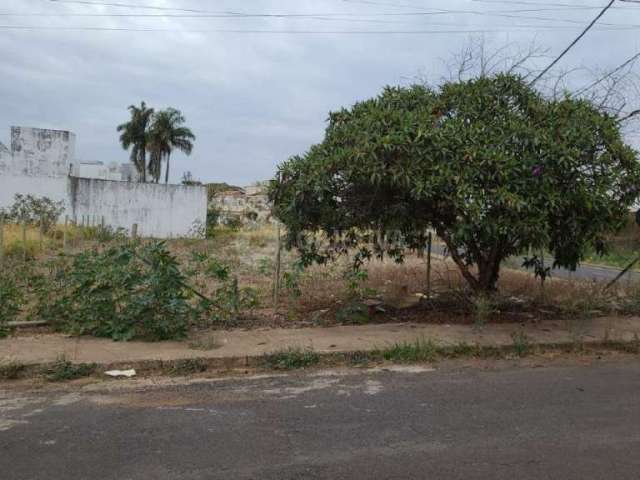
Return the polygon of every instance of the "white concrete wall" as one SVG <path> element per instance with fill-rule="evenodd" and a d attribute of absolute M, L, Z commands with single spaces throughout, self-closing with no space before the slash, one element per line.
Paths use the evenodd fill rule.
<path fill-rule="evenodd" d="M 147 236 L 160 238 L 193 236 L 194 232 L 194 224 L 206 225 L 207 196 L 205 187 L 193 186 L 132 183 L 105 180 L 69 177 L 69 199 L 72 217 L 80 222 L 85 215 L 100 222 L 103 216 L 105 224 L 117 228 L 121 227 L 129 231 L 134 223 L 138 224 L 138 235 Z"/>
<path fill-rule="evenodd" d="M 67 177 L 38 177 L 23 175 L 0 175 L 0 208 L 6 208 L 13 204 L 15 194 L 30 194 L 39 197 L 47 197 L 55 201 L 64 201 L 65 212 L 70 212 L 70 205 L 67 190 Z"/>
<path fill-rule="evenodd" d="M 0 174 L 7 174 L 46 177 L 63 177 L 69 174 L 70 165 L 73 161 L 75 153 L 75 135 L 67 131 L 52 130 L 22 127 L 11 127 L 11 159 Z"/>
<path fill-rule="evenodd" d="M 9 173 L 9 169 L 13 167 L 13 161 L 12 156 L 10 151 L 4 144 L 0 143 L 0 175 L 4 175 Z"/>

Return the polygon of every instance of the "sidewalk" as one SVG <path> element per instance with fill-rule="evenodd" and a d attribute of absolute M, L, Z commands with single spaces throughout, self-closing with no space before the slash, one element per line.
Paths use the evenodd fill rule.
<path fill-rule="evenodd" d="M 194 358 L 227 359 L 254 357 L 290 347 L 310 348 L 319 353 L 344 352 L 384 348 L 394 344 L 424 338 L 443 346 L 464 343 L 485 346 L 507 346 L 513 344 L 512 334 L 524 327 L 512 324 L 491 324 L 480 327 L 469 325 L 425 325 L 404 323 L 356 326 L 342 326 L 323 328 L 235 330 L 231 331 L 213 331 L 209 333 L 215 340 L 216 348 L 209 350 L 192 349 L 189 341 L 149 343 L 145 342 L 114 342 L 110 340 L 87 337 L 69 337 L 57 334 L 47 334 L 11 337 L 0 340 L 0 360 L 10 359 L 28 365 L 52 362 L 62 355 L 72 362 L 108 365 L 151 360 L 167 361 Z M 572 321 L 548 321 L 526 325 L 524 331 L 530 344 L 556 344 L 577 342 L 601 342 L 605 339 L 629 341 L 640 335 L 640 317 L 619 317 Z"/>

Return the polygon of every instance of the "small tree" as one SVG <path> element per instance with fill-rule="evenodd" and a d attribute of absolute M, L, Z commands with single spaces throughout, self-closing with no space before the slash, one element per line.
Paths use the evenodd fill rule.
<path fill-rule="evenodd" d="M 400 261 L 406 248 L 423 248 L 425 229 L 435 229 L 470 287 L 479 293 L 495 291 L 502 260 L 532 249 L 547 249 L 554 255 L 555 265 L 575 269 L 589 243 L 602 248 L 605 233 L 620 228 L 639 191 L 640 172 L 635 152 L 623 142 L 616 119 L 598 109 L 589 101 L 570 98 L 549 99 L 542 96 L 517 75 L 499 74 L 465 81 L 445 82 L 438 90 L 420 85 L 386 88 L 380 96 L 331 114 L 323 143 L 313 146 L 304 156 L 296 156 L 281 164 L 269 191 L 275 214 L 288 228 L 289 246 L 297 246 L 305 262 L 325 261 L 356 246 L 356 264 L 374 255 L 388 254 Z M 321 242 L 311 234 L 322 231 L 329 240 Z"/>
<path fill-rule="evenodd" d="M 116 131 L 121 132 L 120 140 L 122 146 L 126 151 L 131 147 L 130 160 L 135 166 L 140 176 L 140 180 L 142 183 L 146 182 L 147 174 L 148 129 L 154 113 L 153 108 L 148 108 L 144 100 L 139 107 L 132 105 L 128 107 L 131 117 L 129 121 L 118 126 Z"/>
<path fill-rule="evenodd" d="M 149 171 L 157 184 L 160 178 L 162 161 L 166 159 L 165 182 L 168 185 L 170 164 L 170 158 L 174 149 L 180 150 L 187 155 L 190 155 L 193 149 L 193 143 L 196 137 L 189 128 L 184 126 L 185 118 L 179 110 L 172 108 L 160 111 L 154 114 L 148 134 L 148 142 L 150 153 Z"/>
<path fill-rule="evenodd" d="M 19 223 L 24 223 L 36 226 L 41 225 L 45 233 L 55 226 L 64 209 L 63 201 L 54 201 L 47 197 L 38 197 L 28 194 L 16 194 L 12 205 L 4 211 L 0 212 L 0 216 L 4 216 L 9 220 Z"/>

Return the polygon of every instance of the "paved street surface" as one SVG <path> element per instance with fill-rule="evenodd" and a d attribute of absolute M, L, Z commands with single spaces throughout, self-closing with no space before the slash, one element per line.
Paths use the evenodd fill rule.
<path fill-rule="evenodd" d="M 109 382 L 82 387 L 65 384 L 64 390 L 36 392 L 5 388 L 0 391 L 0 469 L 2 480 L 27 479 L 278 479 L 577 479 L 639 479 L 640 471 L 640 361 L 631 357 L 624 360 L 593 361 L 591 366 L 572 360 L 536 366 L 514 366 L 502 363 L 489 369 L 443 366 L 436 370 L 424 367 L 405 371 L 373 371 L 349 370 L 221 380 Z"/>
<path fill-rule="evenodd" d="M 582 264 L 573 272 L 562 268 L 552 268 L 551 275 L 554 278 L 560 278 L 581 280 L 605 282 L 611 281 L 620 273 L 622 269 L 611 267 Z M 631 270 L 619 279 L 620 284 L 627 282 L 636 282 L 640 280 L 640 271 Z M 527 270 L 521 267 L 524 258 L 513 257 L 509 260 L 511 268 Z M 435 255 L 446 255 L 446 248 L 441 244 L 433 244 L 432 250 Z M 547 258 L 546 261 L 550 267 L 553 259 Z M 533 273 L 533 269 L 528 269 L 529 273 Z"/>

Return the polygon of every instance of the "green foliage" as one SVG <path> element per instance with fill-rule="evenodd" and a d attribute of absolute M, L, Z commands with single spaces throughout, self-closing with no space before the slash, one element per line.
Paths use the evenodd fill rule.
<path fill-rule="evenodd" d="M 147 133 L 147 143 L 150 154 L 148 170 L 155 182 L 159 182 L 163 160 L 166 164 L 165 175 L 165 183 L 168 183 L 169 177 L 170 158 L 174 148 L 189 156 L 193 149 L 193 142 L 196 138 L 190 129 L 184 126 L 185 118 L 180 111 L 174 108 L 169 108 L 155 112 L 152 116 L 152 122 Z"/>
<path fill-rule="evenodd" d="M 491 296 L 481 293 L 471 298 L 471 305 L 475 323 L 478 325 L 484 325 L 489 321 L 492 315 L 496 313 L 496 306 L 494 300 Z"/>
<path fill-rule="evenodd" d="M 554 257 L 556 266 L 575 268 L 590 244 L 602 248 L 606 233 L 621 227 L 640 187 L 640 168 L 634 151 L 623 142 L 616 120 L 589 102 L 568 96 L 558 99 L 546 99 L 518 76 L 503 74 L 459 82 L 449 82 L 436 89 L 418 85 L 386 88 L 380 96 L 330 114 L 324 141 L 308 151 L 281 164 L 269 191 L 276 217 L 288 227 L 288 247 L 297 247 L 305 263 L 328 261 L 338 255 L 355 251 L 355 266 L 374 256 L 388 255 L 401 262 L 406 248 L 424 248 L 426 229 L 435 229 L 471 288 L 483 292 L 495 290 L 501 262 L 510 256 L 547 249 Z"/>
<path fill-rule="evenodd" d="M 147 155 L 149 139 L 149 128 L 151 124 L 154 113 L 153 109 L 148 107 L 144 101 L 139 106 L 131 105 L 128 108 L 130 115 L 130 120 L 118 126 L 116 131 L 120 132 L 120 142 L 124 150 L 131 148 L 130 159 L 135 166 L 142 182 L 146 182 L 147 176 Z"/>
<path fill-rule="evenodd" d="M 432 362 L 437 358 L 438 350 L 437 346 L 430 340 L 419 339 L 411 343 L 410 342 L 398 343 L 387 349 L 382 351 L 382 356 L 385 360 L 403 363 L 426 362 Z"/>
<path fill-rule="evenodd" d="M 340 323 L 349 324 L 365 324 L 369 322 L 370 318 L 368 307 L 360 302 L 354 301 L 355 302 L 350 302 L 345 306 L 336 311 L 336 318 Z"/>
<path fill-rule="evenodd" d="M 58 382 L 76 379 L 86 377 L 91 375 L 97 370 L 97 364 L 93 363 L 88 364 L 84 363 L 75 364 L 67 360 L 64 356 L 60 356 L 57 361 L 47 368 L 43 372 L 47 380 L 53 382 Z"/>
<path fill-rule="evenodd" d="M 275 268 L 274 260 L 269 257 L 264 257 L 259 259 L 258 260 L 257 265 L 257 269 L 259 273 L 265 276 L 272 276 Z"/>
<path fill-rule="evenodd" d="M 101 252 L 95 251 L 84 252 L 74 257 L 71 265 L 59 270 L 56 275 L 58 281 L 52 286 L 53 290 L 41 295 L 37 311 L 39 317 L 49 320 L 60 329 L 75 334 L 88 334 L 120 340 L 129 340 L 133 338 L 142 338 L 150 340 L 164 340 L 184 337 L 193 311 L 187 300 L 190 293 L 184 286 L 185 277 L 179 270 L 176 258 L 168 252 L 163 241 L 144 246 L 122 245 L 109 248 Z"/>
<path fill-rule="evenodd" d="M 37 197 L 29 194 L 25 195 L 20 194 L 16 194 L 12 205 L 3 214 L 6 220 L 18 223 L 24 223 L 38 227 L 42 225 L 43 231 L 48 232 L 56 225 L 57 221 L 64 209 L 62 201 L 56 202 L 47 197 Z"/>
<path fill-rule="evenodd" d="M 227 216 L 222 220 L 222 224 L 229 229 L 233 231 L 235 231 L 239 230 L 242 226 L 242 221 L 239 217 L 235 216 L 231 215 L 233 216 Z"/>
<path fill-rule="evenodd" d="M 84 240 L 95 240 L 102 243 L 114 242 L 116 241 L 121 242 L 127 239 L 127 230 L 121 227 L 117 228 L 107 225 L 98 225 L 96 226 L 87 226 L 79 228 L 79 235 Z"/>
<path fill-rule="evenodd" d="M 198 315 L 214 321 L 215 323 L 232 324 L 236 322 L 244 310 L 250 310 L 258 307 L 258 294 L 254 288 L 246 287 L 240 287 L 236 276 L 232 276 L 230 267 L 214 257 L 205 254 L 199 256 L 196 260 L 204 263 L 204 274 L 218 282 L 218 285 L 210 299 L 201 299 L 197 307 Z"/>
<path fill-rule="evenodd" d="M 520 356 L 524 356 L 528 354 L 531 348 L 531 345 L 528 337 L 523 330 L 519 330 L 512 333 L 513 346 L 515 351 L 516 355 Z"/>
<path fill-rule="evenodd" d="M 355 299 L 362 299 L 376 294 L 376 290 L 367 287 L 365 285 L 369 278 L 367 270 L 357 269 L 349 269 L 345 274 L 345 279 L 347 283 L 347 288 L 350 298 Z"/>
<path fill-rule="evenodd" d="M 24 295 L 11 276 L 3 273 L 0 277 L 0 337 L 6 336 L 9 332 L 7 323 L 15 320 L 23 307 L 24 299 Z"/>
<path fill-rule="evenodd" d="M 269 368 L 277 370 L 286 370 L 306 368 L 317 364 L 320 362 L 320 358 L 319 354 L 310 349 L 295 348 L 291 347 L 287 349 L 264 355 L 262 361 L 263 365 Z"/>

